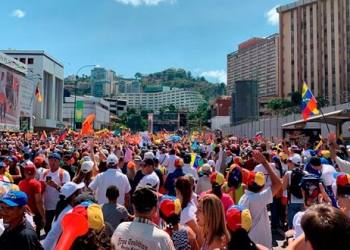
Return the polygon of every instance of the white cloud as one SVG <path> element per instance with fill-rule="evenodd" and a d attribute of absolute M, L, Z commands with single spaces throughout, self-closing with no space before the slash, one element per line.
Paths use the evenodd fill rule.
<path fill-rule="evenodd" d="M 225 71 L 223 70 L 210 70 L 212 71 L 208 71 L 202 72 L 200 76 L 211 78 L 217 78 L 220 83 L 223 82 L 226 84 L 227 82 L 227 75 Z"/>
<path fill-rule="evenodd" d="M 177 2 L 177 0 L 115 0 L 119 3 L 125 4 L 129 4 L 135 6 L 144 5 L 149 6 L 153 6 L 157 5 L 162 2 L 167 2 L 173 4 Z"/>
<path fill-rule="evenodd" d="M 267 17 L 268 21 L 269 24 L 274 25 L 278 25 L 279 23 L 279 15 L 276 10 L 276 8 L 279 6 L 276 6 L 274 7 L 267 12 L 265 13 L 265 17 Z"/>
<path fill-rule="evenodd" d="M 26 15 L 26 12 L 22 10 L 18 9 L 17 9 L 15 10 L 11 13 L 12 18 L 13 17 L 22 18 Z"/>

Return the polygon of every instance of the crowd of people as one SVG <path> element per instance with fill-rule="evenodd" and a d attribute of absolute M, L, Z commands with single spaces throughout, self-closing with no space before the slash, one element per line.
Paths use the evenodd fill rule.
<path fill-rule="evenodd" d="M 334 249 L 341 250 L 350 249 L 350 151 L 338 141 L 334 132 L 328 134 L 328 145 L 324 144 L 321 152 L 315 152 L 313 144 L 293 145 L 284 140 L 271 141 L 267 140 L 252 141 L 245 138 L 241 140 L 220 137 L 193 142 L 183 138 L 175 142 L 164 140 L 157 144 L 149 142 L 140 144 L 130 143 L 121 136 L 106 138 L 71 138 L 58 143 L 50 139 L 42 140 L 34 138 L 28 141 L 18 137 L 1 139 L 0 172 L 0 249 L 51 249 L 130 249 L 155 250 L 174 249 L 178 250 L 195 249 L 207 250 L 224 249 L 232 250 L 273 249 L 272 235 L 283 229 L 289 249 L 309 249 L 315 250 Z"/>

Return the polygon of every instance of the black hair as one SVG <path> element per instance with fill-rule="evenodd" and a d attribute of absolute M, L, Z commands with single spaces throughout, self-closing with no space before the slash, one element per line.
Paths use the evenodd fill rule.
<path fill-rule="evenodd" d="M 162 218 L 166 223 L 168 228 L 171 229 L 172 229 L 172 226 L 178 225 L 180 222 L 180 213 L 179 215 L 175 214 L 172 215 L 168 217 L 163 214 L 161 210 L 159 210 L 159 214 L 160 218 Z"/>
<path fill-rule="evenodd" d="M 184 155 L 184 163 L 187 164 L 191 163 L 191 155 L 187 153 Z"/>
<path fill-rule="evenodd" d="M 59 200 L 56 205 L 55 213 L 55 217 L 54 221 L 56 221 L 61 212 L 69 205 L 72 200 L 74 195 L 77 196 L 79 194 L 79 190 L 76 190 L 72 195 L 66 198 L 63 194 L 59 195 Z M 75 200 L 75 197 L 74 198 Z"/>
<path fill-rule="evenodd" d="M 94 230 L 90 228 L 89 228 L 87 233 L 83 235 L 76 238 L 70 248 L 70 250 L 90 250 L 109 249 L 113 249 L 115 248 L 111 248 L 111 242 L 110 238 L 106 233 L 104 229 L 100 234 Z"/>
<path fill-rule="evenodd" d="M 114 185 L 110 185 L 107 189 L 106 192 L 106 196 L 108 199 L 109 200 L 117 200 L 117 199 L 119 196 L 119 191 L 118 187 Z"/>
<path fill-rule="evenodd" d="M 222 190 L 220 185 L 216 182 L 215 181 L 212 185 L 212 190 L 215 195 L 220 199 L 221 199 L 222 195 Z"/>
<path fill-rule="evenodd" d="M 30 157 L 29 153 L 24 153 L 23 158 L 26 160 L 28 160 Z"/>
<path fill-rule="evenodd" d="M 230 230 L 229 230 L 231 234 L 231 239 L 229 243 L 228 244 L 228 250 L 258 250 L 257 246 L 256 245 L 250 238 L 248 234 L 245 229 L 241 228 L 240 228 L 233 232 Z"/>

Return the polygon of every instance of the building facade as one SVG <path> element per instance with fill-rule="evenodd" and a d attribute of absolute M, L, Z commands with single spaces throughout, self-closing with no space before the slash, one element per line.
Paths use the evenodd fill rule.
<path fill-rule="evenodd" d="M 111 84 L 110 79 L 108 79 L 109 73 L 108 75 L 108 71 L 104 68 L 100 67 L 96 67 L 91 70 L 91 92 L 92 96 L 97 97 L 110 97 L 111 95 Z"/>
<path fill-rule="evenodd" d="M 127 107 L 128 103 L 127 100 L 119 99 L 114 97 L 112 98 L 104 98 L 105 101 L 109 102 L 110 108 L 110 112 L 114 114 L 115 115 L 120 116 L 127 111 Z"/>
<path fill-rule="evenodd" d="M 331 105 L 347 102 L 349 101 L 350 81 L 349 77 L 350 73 L 350 0 L 302 0 L 277 8 L 280 20 L 280 60 L 279 70 L 281 74 L 279 81 L 279 96 L 285 97 L 292 92 L 302 92 L 302 84 L 304 80 L 315 96 L 322 96 L 329 100 Z"/>
<path fill-rule="evenodd" d="M 177 108 L 185 108 L 190 111 L 197 110 L 198 105 L 199 105 L 204 101 L 201 95 L 197 92 L 193 91 L 189 91 L 182 89 L 172 88 L 167 91 L 147 93 L 131 93 L 119 94 L 120 98 L 127 100 L 129 107 L 133 107 L 137 109 L 150 109 L 155 112 L 159 111 L 162 106 L 172 104 Z"/>
<path fill-rule="evenodd" d="M 235 82 L 243 80 L 254 80 L 259 82 L 259 97 L 274 97 L 278 95 L 278 52 L 279 36 L 277 33 L 266 38 L 253 38 L 240 44 L 237 51 L 234 52 L 227 55 L 227 92 L 230 96 L 235 89 Z"/>
<path fill-rule="evenodd" d="M 52 130 L 56 128 L 58 123 L 62 122 L 63 99 L 64 65 L 44 51 L 28 50 L 4 50 L 3 53 L 10 56 L 26 65 L 27 69 L 27 78 L 32 79 L 35 85 L 34 89 L 39 86 L 42 98 L 42 102 L 38 102 L 37 98 L 33 98 L 32 102 L 33 108 L 33 122 L 34 130 Z"/>
<path fill-rule="evenodd" d="M 98 130 L 109 127 L 110 119 L 110 113 L 109 109 L 110 107 L 110 103 L 101 98 L 95 97 L 87 97 L 77 96 L 76 101 L 83 101 L 83 121 L 88 116 L 92 114 L 97 114 L 93 122 L 93 126 L 94 130 Z M 74 95 L 69 97 L 65 97 L 65 101 L 63 105 L 63 123 L 70 126 L 74 127 L 74 112 L 75 100 Z"/>
<path fill-rule="evenodd" d="M 139 81 L 135 80 L 122 80 L 118 82 L 117 81 L 118 88 L 118 92 L 116 93 L 140 93 L 141 91 L 141 84 Z"/>

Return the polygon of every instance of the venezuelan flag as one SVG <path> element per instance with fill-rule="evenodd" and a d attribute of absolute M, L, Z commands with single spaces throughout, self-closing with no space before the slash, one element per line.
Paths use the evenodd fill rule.
<path fill-rule="evenodd" d="M 38 81 L 35 92 L 35 96 L 37 97 L 38 102 L 42 102 L 42 98 L 40 92 L 40 84 Z"/>
<path fill-rule="evenodd" d="M 68 131 L 68 129 L 66 128 L 63 130 L 62 130 L 57 140 L 57 144 L 58 143 L 66 138 Z"/>
<path fill-rule="evenodd" d="M 319 114 L 319 110 L 317 108 L 317 103 L 316 99 L 308 88 L 305 82 L 303 82 L 302 95 L 302 116 L 304 121 L 308 119 L 308 117 L 317 115 Z"/>

